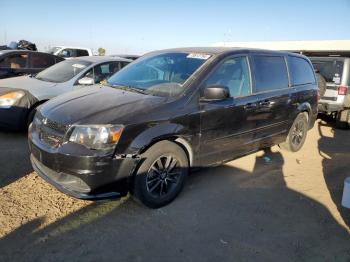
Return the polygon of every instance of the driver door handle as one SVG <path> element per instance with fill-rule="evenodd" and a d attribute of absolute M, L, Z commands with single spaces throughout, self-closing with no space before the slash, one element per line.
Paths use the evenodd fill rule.
<path fill-rule="evenodd" d="M 257 103 L 249 103 L 245 105 L 244 108 L 245 109 L 249 109 L 247 110 L 251 109 L 255 109 L 257 107 Z"/>
<path fill-rule="evenodd" d="M 259 105 L 265 107 L 267 107 L 271 105 L 272 104 L 274 104 L 272 102 L 268 100 L 265 100 L 261 102 L 260 101 Z"/>

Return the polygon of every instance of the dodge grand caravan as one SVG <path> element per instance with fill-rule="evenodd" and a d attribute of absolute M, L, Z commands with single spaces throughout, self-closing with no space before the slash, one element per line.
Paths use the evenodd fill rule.
<path fill-rule="evenodd" d="M 106 87 L 98 85 L 69 93 L 50 100 L 39 109 L 29 130 L 29 140 L 32 165 L 39 175 L 65 193 L 81 199 L 102 199 L 122 196 L 129 192 L 147 206 L 155 208 L 168 204 L 178 195 L 182 188 L 190 168 L 216 165 L 276 144 L 291 151 L 298 151 L 304 143 L 308 129 L 313 126 L 317 115 L 317 86 L 312 65 L 305 56 L 283 52 L 233 48 L 185 48 L 152 52 L 135 61 L 110 78 Z"/>

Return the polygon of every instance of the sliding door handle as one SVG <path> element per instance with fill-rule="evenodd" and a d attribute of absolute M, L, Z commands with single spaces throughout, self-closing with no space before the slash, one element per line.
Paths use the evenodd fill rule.
<path fill-rule="evenodd" d="M 269 107 L 275 103 L 276 102 L 273 102 L 269 100 L 265 100 L 261 102 L 259 102 L 259 106 L 265 107 Z"/>

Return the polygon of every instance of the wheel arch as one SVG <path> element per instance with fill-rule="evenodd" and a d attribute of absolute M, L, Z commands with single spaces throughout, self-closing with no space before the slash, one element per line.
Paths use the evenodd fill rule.
<path fill-rule="evenodd" d="M 315 119 L 312 118 L 313 114 L 311 105 L 307 102 L 303 103 L 298 106 L 297 114 L 295 115 L 295 119 L 299 113 L 305 113 L 306 117 L 307 117 L 308 129 L 311 129 L 313 127 Z"/>
<path fill-rule="evenodd" d="M 303 103 L 301 103 L 298 107 L 297 113 L 295 117 L 300 113 L 306 112 L 307 114 L 308 120 L 309 120 L 311 113 L 312 115 L 312 110 L 311 105 L 307 102 Z"/>
<path fill-rule="evenodd" d="M 174 143 L 181 147 L 184 151 L 185 152 L 189 162 L 189 166 L 192 167 L 193 165 L 193 161 L 194 155 L 192 147 L 188 141 L 184 138 L 178 135 L 172 134 L 174 135 L 169 134 L 169 136 L 164 136 L 157 138 L 153 139 L 149 144 L 145 145 L 139 153 L 141 154 L 148 150 L 150 148 L 157 143 L 163 141 L 169 141 Z"/>
<path fill-rule="evenodd" d="M 190 140 L 187 135 L 183 135 L 185 127 L 181 125 L 172 123 L 163 123 L 165 124 L 160 124 L 150 128 L 144 131 L 135 138 L 130 145 L 127 151 L 132 154 L 136 154 L 139 155 L 143 153 L 155 144 L 161 141 L 170 141 L 176 144 L 182 148 L 185 152 L 187 156 L 190 166 L 192 166 L 194 157 L 193 145 L 188 141 Z"/>

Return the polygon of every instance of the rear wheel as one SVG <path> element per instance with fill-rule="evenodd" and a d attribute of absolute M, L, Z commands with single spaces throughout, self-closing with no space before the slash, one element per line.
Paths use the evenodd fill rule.
<path fill-rule="evenodd" d="M 337 112 L 336 117 L 336 127 L 342 129 L 349 129 L 350 117 L 350 110 L 348 109 L 346 110 L 345 110 Z"/>
<path fill-rule="evenodd" d="M 147 206 L 153 208 L 159 208 L 169 203 L 176 198 L 182 189 L 187 175 L 189 167 L 187 155 L 181 147 L 174 143 L 169 141 L 162 141 L 157 143 L 147 150 L 141 157 L 145 159 L 138 170 L 134 182 L 134 187 L 132 191 L 133 196 Z"/>
<path fill-rule="evenodd" d="M 285 142 L 281 143 L 279 146 L 283 149 L 293 152 L 296 152 L 300 150 L 304 143 L 306 139 L 308 128 L 308 117 L 307 113 L 303 112 L 304 113 L 299 113 L 295 120 L 294 121 L 291 128 L 290 129 L 287 137 Z"/>

